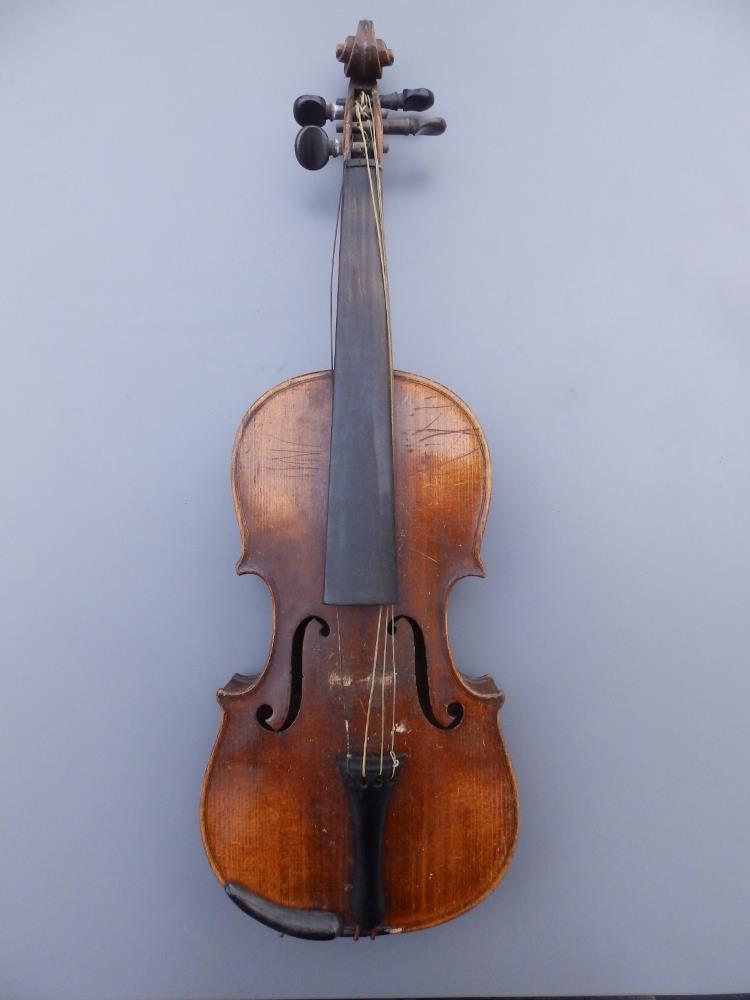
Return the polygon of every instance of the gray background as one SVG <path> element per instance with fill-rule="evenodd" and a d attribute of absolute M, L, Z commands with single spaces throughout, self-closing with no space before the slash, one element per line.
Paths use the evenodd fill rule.
<path fill-rule="evenodd" d="M 2 344 L 2 769 L 0 996 L 7 998 L 162 998 L 739 991 L 750 988 L 748 567 L 750 563 L 749 3 L 286 3 L 2 3 L 0 7 L 0 261 Z M 234 430 L 250 401 L 280 379 L 328 365 L 328 274 L 339 166 L 306 175 L 293 160 L 291 102 L 299 92 L 343 93 L 333 48 L 364 14 L 398 54 L 385 86 L 432 86 L 450 128 L 442 140 L 394 140 L 387 165 L 387 212 L 397 364 L 447 383 L 474 407 L 492 446 L 497 487 L 483 551 L 489 578 L 457 587 L 449 615 L 456 656 L 468 672 L 492 671 L 509 696 L 503 721 L 519 779 L 524 817 L 516 860 L 500 890 L 469 915 L 436 930 L 400 939 L 320 945 L 279 938 L 242 915 L 224 898 L 203 857 L 196 820 L 201 775 L 220 719 L 213 692 L 236 670 L 257 670 L 269 643 L 270 600 L 260 581 L 233 576 L 239 544 L 229 497 L 228 462 Z"/>

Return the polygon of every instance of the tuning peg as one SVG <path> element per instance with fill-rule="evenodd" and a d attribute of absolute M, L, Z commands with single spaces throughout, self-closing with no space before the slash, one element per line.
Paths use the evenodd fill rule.
<path fill-rule="evenodd" d="M 399 118 L 387 119 L 383 121 L 383 133 L 397 135 L 422 135 L 435 136 L 443 134 L 447 128 L 447 124 L 443 118 L 434 118 L 426 119 L 415 116 L 408 116 Z M 336 131 L 341 134 L 344 130 L 344 121 L 336 121 Z"/>
<path fill-rule="evenodd" d="M 327 120 L 333 120 L 335 113 L 334 109 L 323 97 L 315 95 L 302 95 L 293 102 L 293 114 L 297 123 L 302 126 L 323 126 Z"/>
<path fill-rule="evenodd" d="M 401 110 L 421 112 L 427 110 L 434 105 L 434 95 L 432 91 L 426 88 L 417 89 L 408 89 L 390 94 L 380 95 L 380 101 L 381 107 L 393 110 Z"/>
<path fill-rule="evenodd" d="M 325 166 L 331 156 L 338 156 L 340 152 L 339 143 L 335 140 L 331 139 L 322 127 L 315 125 L 307 125 L 300 130 L 295 140 L 295 155 L 301 166 L 309 170 L 318 170 Z"/>
<path fill-rule="evenodd" d="M 444 133 L 447 126 L 444 118 L 435 118 L 425 119 L 414 116 L 395 118 L 383 123 L 383 130 L 384 134 L 405 135 L 413 135 L 436 136 Z"/>

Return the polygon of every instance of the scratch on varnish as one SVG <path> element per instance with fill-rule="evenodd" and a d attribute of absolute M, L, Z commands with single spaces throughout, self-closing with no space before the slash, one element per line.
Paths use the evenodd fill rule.
<path fill-rule="evenodd" d="M 428 554 L 420 550 L 413 546 L 409 546 L 410 550 L 416 552 L 431 561 L 437 565 L 439 565 L 439 561 Z"/>
<path fill-rule="evenodd" d="M 473 428 L 468 428 L 446 429 L 435 428 L 435 429 L 424 435 L 420 440 L 422 443 L 434 437 L 439 437 L 460 434 L 476 436 L 476 433 Z"/>
<path fill-rule="evenodd" d="M 470 456 L 481 450 L 479 445 L 469 451 L 460 455 L 456 456 L 441 463 L 439 467 L 441 468 L 445 466 L 469 457 Z"/>
<path fill-rule="evenodd" d="M 321 449 L 317 446 L 313 445 L 305 445 L 300 443 L 299 441 L 286 439 L 274 434 L 266 432 L 265 436 L 269 438 L 284 444 L 292 445 L 294 449 L 304 449 L 311 452 L 319 453 Z"/>
<path fill-rule="evenodd" d="M 271 465 L 281 469 L 291 475 L 303 478 L 308 478 L 319 470 L 318 457 L 319 449 L 281 448 L 269 448 Z"/>
<path fill-rule="evenodd" d="M 415 434 L 421 433 L 429 429 L 439 420 L 441 415 L 439 414 L 433 418 L 425 427 L 415 428 L 413 432 Z"/>

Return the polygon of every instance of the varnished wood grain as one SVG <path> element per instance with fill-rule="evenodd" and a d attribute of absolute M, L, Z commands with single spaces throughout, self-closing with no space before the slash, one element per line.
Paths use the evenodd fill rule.
<path fill-rule="evenodd" d="M 334 911 L 348 921 L 353 849 L 346 798 L 335 755 L 347 751 L 345 719 L 349 722 L 351 751 L 361 753 L 379 609 L 370 607 L 331 607 L 323 604 L 323 570 L 330 443 L 331 374 L 324 372 L 296 378 L 269 392 L 250 409 L 238 432 L 233 459 L 234 498 L 244 548 L 237 572 L 259 574 L 274 595 L 274 633 L 267 664 L 257 677 L 236 677 L 217 695 L 223 711 L 222 726 L 206 773 L 201 806 L 202 835 L 211 864 L 220 882 L 234 881 L 281 905 Z M 385 831 L 386 909 L 384 924 L 390 931 L 422 929 L 452 918 L 478 902 L 497 884 L 510 862 L 518 830 L 518 804 L 514 777 L 497 718 L 503 699 L 489 676 L 467 680 L 453 664 L 447 634 L 446 604 L 451 586 L 464 575 L 483 575 L 479 550 L 490 497 L 490 462 L 484 435 L 469 409 L 445 388 L 417 376 L 397 373 L 394 379 L 396 528 L 400 602 L 394 612 L 417 621 L 424 634 L 433 713 L 441 727 L 454 721 L 447 706 L 458 701 L 464 716 L 455 728 L 438 728 L 425 717 L 417 695 L 412 631 L 403 619 L 395 630 L 397 751 L 404 754 Z M 267 726 L 282 726 L 290 700 L 292 642 L 299 623 L 312 615 L 329 623 L 328 636 L 315 621 L 307 627 L 303 651 L 302 699 L 296 720 L 281 733 L 263 729 L 256 716 L 261 705 L 272 706 Z M 388 743 L 392 686 L 388 675 L 383 693 L 379 673 L 367 752 L 380 752 L 382 694 L 386 705 L 385 733 Z"/>

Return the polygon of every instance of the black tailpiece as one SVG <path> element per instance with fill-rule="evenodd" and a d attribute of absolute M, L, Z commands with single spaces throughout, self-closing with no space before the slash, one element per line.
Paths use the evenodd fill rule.
<path fill-rule="evenodd" d="M 376 932 L 383 919 L 385 911 L 385 897 L 383 863 L 383 839 L 388 807 L 395 784 L 398 768 L 387 755 L 381 762 L 381 757 L 365 757 L 364 776 L 362 769 L 362 757 L 339 755 L 337 761 L 345 783 L 352 819 L 355 843 L 354 871 L 352 895 L 352 913 L 356 927 L 355 936 Z M 398 754 L 397 759 L 401 762 L 404 756 Z"/>

